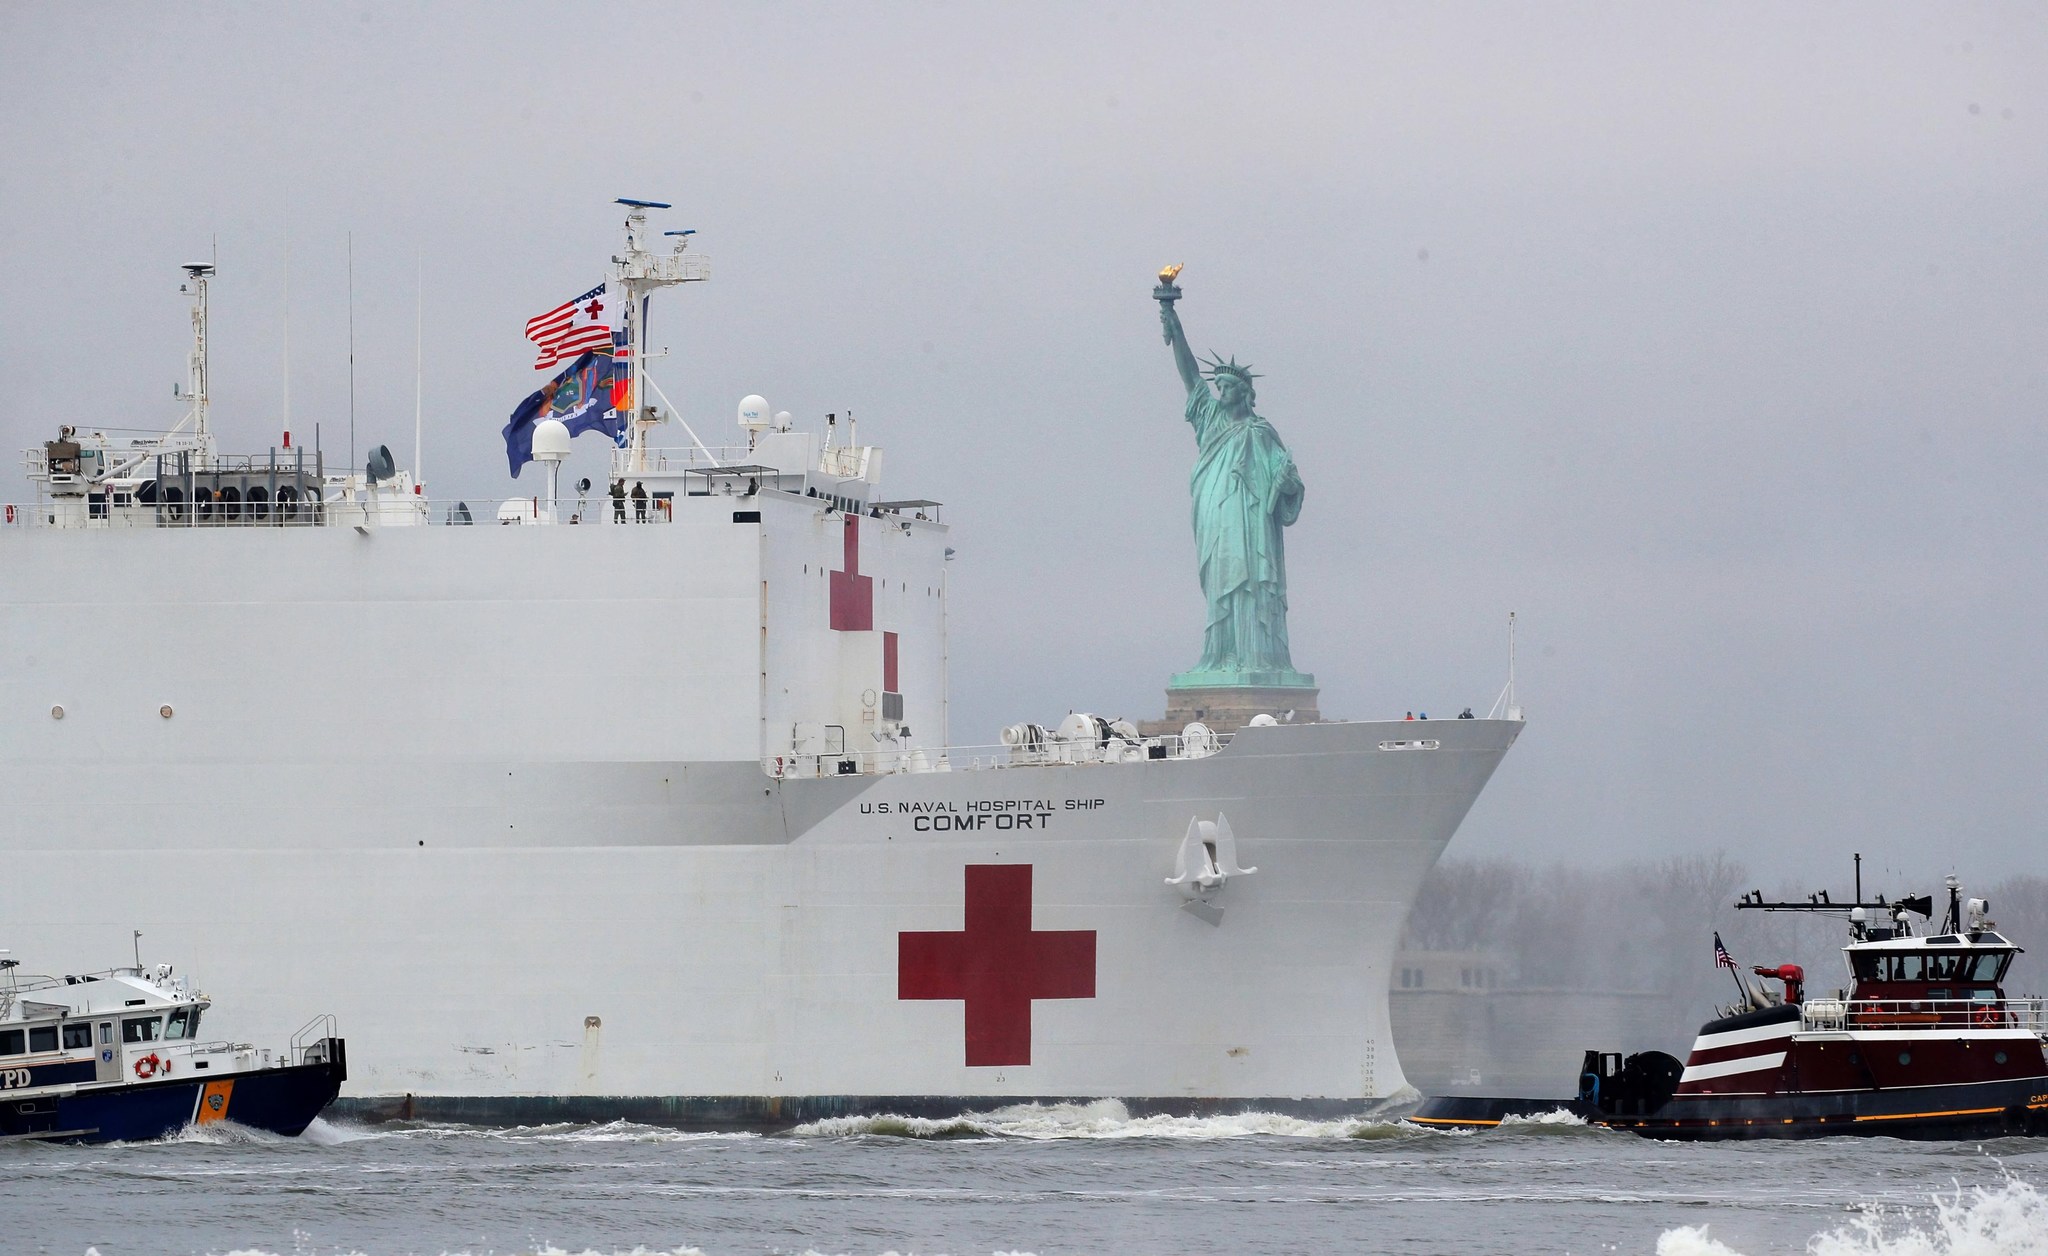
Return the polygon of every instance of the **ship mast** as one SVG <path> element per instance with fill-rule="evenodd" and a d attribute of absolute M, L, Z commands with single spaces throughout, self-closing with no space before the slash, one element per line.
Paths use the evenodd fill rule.
<path fill-rule="evenodd" d="M 193 344 L 188 366 L 188 379 L 184 394 L 191 406 L 186 415 L 172 431 L 177 432 L 190 425 L 195 449 L 197 470 L 210 467 L 213 446 L 210 431 L 210 395 L 208 349 L 208 285 L 215 268 L 212 264 L 191 264 L 184 267 L 189 281 L 180 288 L 192 298 L 191 312 Z"/>
<path fill-rule="evenodd" d="M 625 470 L 628 474 L 647 471 L 647 430 L 661 421 L 647 399 L 646 363 L 648 356 L 645 329 L 649 299 L 654 289 L 709 279 L 709 260 L 700 255 L 686 255 L 691 231 L 665 233 L 676 242 L 669 254 L 657 254 L 646 248 L 647 210 L 672 208 L 666 203 L 620 198 L 615 203 L 628 207 L 625 254 L 613 258 L 612 281 L 622 307 L 621 325 L 626 331 L 625 345 L 631 359 L 629 433 Z"/>

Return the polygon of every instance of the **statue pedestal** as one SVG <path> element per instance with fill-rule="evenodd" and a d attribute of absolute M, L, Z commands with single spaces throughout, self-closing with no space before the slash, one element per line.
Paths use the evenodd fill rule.
<path fill-rule="evenodd" d="M 1258 714 L 1268 714 L 1285 723 L 1312 723 L 1321 720 L 1317 705 L 1319 691 L 1309 674 L 1293 673 L 1250 673 L 1227 677 L 1190 673 L 1177 674 L 1166 691 L 1167 709 L 1162 720 L 1139 722 L 1141 736 L 1178 735 L 1188 723 L 1201 722 L 1217 732 L 1235 732 Z"/>

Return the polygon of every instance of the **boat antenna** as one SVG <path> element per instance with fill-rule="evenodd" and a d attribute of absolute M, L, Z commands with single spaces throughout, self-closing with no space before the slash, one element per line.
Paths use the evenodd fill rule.
<path fill-rule="evenodd" d="M 1519 709 L 1515 691 L 1516 657 L 1516 638 L 1517 620 L 1516 613 L 1511 610 L 1508 616 L 1509 660 L 1510 665 L 1508 680 L 1507 702 L 1511 719 Z"/>
<path fill-rule="evenodd" d="M 416 244 L 416 370 L 415 393 L 415 447 L 412 471 L 415 486 L 422 494 L 421 449 L 422 416 L 423 410 L 423 263 L 421 251 Z"/>
<path fill-rule="evenodd" d="M 1860 871 L 1861 867 L 1861 853 L 1856 851 L 1853 855 L 1854 867 L 1854 897 L 1859 904 L 1862 900 Z"/>
<path fill-rule="evenodd" d="M 288 434 L 291 426 L 291 365 L 289 324 L 290 302 L 290 264 L 289 219 L 287 210 L 284 229 L 282 308 L 283 355 L 282 362 L 283 390 L 283 428 Z"/>
<path fill-rule="evenodd" d="M 347 236 L 348 345 L 349 394 L 350 450 L 350 465 L 353 469 L 356 457 L 356 433 L 355 428 L 356 406 L 355 348 L 353 309 L 353 234 L 351 230 Z"/>
<path fill-rule="evenodd" d="M 135 969 L 140 972 L 141 966 L 139 956 L 139 938 L 144 935 L 140 929 L 133 930 L 132 937 L 132 941 L 134 948 Z"/>

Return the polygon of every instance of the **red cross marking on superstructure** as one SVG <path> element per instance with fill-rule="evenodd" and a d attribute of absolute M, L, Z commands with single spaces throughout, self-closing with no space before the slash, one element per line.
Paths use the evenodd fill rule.
<path fill-rule="evenodd" d="M 849 513 L 844 518 L 843 547 L 843 570 L 829 572 L 829 605 L 830 629 L 837 631 L 871 631 L 873 627 L 873 578 L 859 573 L 859 516 Z"/>
<path fill-rule="evenodd" d="M 965 1004 L 965 1063 L 969 1066 L 1028 1065 L 1031 1060 L 1031 1003 L 1038 999 L 1095 998 L 1096 932 L 1092 930 L 1034 931 L 1032 927 L 1032 865 L 966 865 L 964 929 L 958 932 L 900 932 L 899 937 L 899 1000 L 963 1000 Z"/>
<path fill-rule="evenodd" d="M 584 311 L 589 318 L 594 319 L 601 313 L 604 307 L 600 300 L 593 299 L 589 305 L 584 307 Z"/>

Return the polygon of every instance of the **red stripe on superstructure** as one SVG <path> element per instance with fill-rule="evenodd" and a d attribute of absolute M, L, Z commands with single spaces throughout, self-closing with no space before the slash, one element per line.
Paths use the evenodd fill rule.
<path fill-rule="evenodd" d="M 888 692 L 900 692 L 898 685 L 899 671 L 898 662 L 899 654 L 897 633 L 884 631 L 883 635 L 883 689 Z"/>
<path fill-rule="evenodd" d="M 871 631 L 873 627 L 873 579 L 858 572 L 858 516 L 849 512 L 844 519 L 843 542 L 843 570 L 829 573 L 829 627 L 836 631 Z"/>

